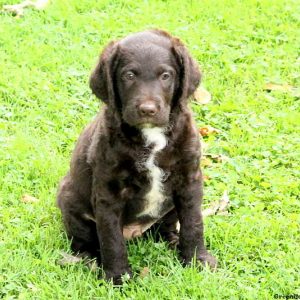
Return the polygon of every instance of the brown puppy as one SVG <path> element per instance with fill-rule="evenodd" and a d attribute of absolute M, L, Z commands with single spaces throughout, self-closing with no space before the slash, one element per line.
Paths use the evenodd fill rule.
<path fill-rule="evenodd" d="M 105 48 L 95 69 L 90 78 L 90 86 L 95 95 L 105 103 L 102 110 L 91 124 L 87 126 L 79 138 L 73 154 L 69 173 L 65 176 L 60 185 L 58 193 L 58 204 L 62 212 L 64 223 L 68 236 L 72 241 L 72 250 L 86 254 L 97 259 L 103 266 L 107 279 L 113 279 L 114 284 L 120 284 L 122 275 L 131 272 L 127 257 L 125 239 L 140 235 L 155 223 L 160 223 L 160 235 L 173 244 L 179 241 L 178 248 L 183 264 L 189 264 L 194 256 L 202 263 L 215 267 L 217 261 L 205 249 L 203 234 L 203 224 L 200 209 L 202 194 L 202 176 L 199 168 L 200 152 L 199 136 L 190 111 L 187 106 L 188 99 L 195 90 L 200 81 L 200 75 L 197 65 L 179 40 L 160 30 L 151 30 L 131 35 L 117 42 L 112 42 Z M 178 219 L 180 223 L 179 237 L 175 227 Z"/>

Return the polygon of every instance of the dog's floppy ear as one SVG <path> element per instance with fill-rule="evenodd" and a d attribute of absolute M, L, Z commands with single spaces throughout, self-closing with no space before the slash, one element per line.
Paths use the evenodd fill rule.
<path fill-rule="evenodd" d="M 190 56 L 186 48 L 179 39 L 173 37 L 173 51 L 179 67 L 179 86 L 178 99 L 181 103 L 184 99 L 186 101 L 194 92 L 199 84 L 201 79 L 201 74 L 199 70 L 198 65 L 194 59 Z"/>
<path fill-rule="evenodd" d="M 95 68 L 90 77 L 90 87 L 93 93 L 100 99 L 105 103 L 113 102 L 115 97 L 114 93 L 113 80 L 113 76 L 114 66 L 116 61 L 116 57 L 118 52 L 118 42 L 110 42 L 104 49 L 101 54 L 98 62 Z"/>

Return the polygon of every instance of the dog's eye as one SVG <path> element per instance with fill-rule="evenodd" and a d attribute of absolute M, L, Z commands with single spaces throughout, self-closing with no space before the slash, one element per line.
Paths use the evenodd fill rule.
<path fill-rule="evenodd" d="M 164 80 L 168 80 L 170 77 L 171 76 L 169 72 L 165 72 L 161 74 L 161 79 Z"/>
<path fill-rule="evenodd" d="M 131 71 L 127 71 L 129 72 L 126 72 L 124 77 L 128 80 L 132 81 L 133 80 L 135 79 L 135 74 Z"/>

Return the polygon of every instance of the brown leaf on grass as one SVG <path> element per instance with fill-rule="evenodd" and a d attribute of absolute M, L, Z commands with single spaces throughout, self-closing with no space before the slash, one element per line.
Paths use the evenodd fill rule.
<path fill-rule="evenodd" d="M 204 153 L 209 147 L 208 143 L 205 142 L 203 138 L 200 138 L 200 141 L 201 149 Z"/>
<path fill-rule="evenodd" d="M 57 259 L 57 264 L 62 265 L 60 266 L 72 265 L 80 263 L 84 263 L 92 272 L 96 272 L 98 269 L 98 265 L 95 259 L 89 259 L 89 257 L 85 256 L 85 253 L 84 253 L 77 255 L 68 254 L 68 253 L 62 251 L 60 254 L 61 254 L 62 258 L 58 260 Z"/>
<path fill-rule="evenodd" d="M 27 288 L 34 292 L 40 291 L 39 290 L 34 284 L 30 283 L 28 283 L 27 286 Z"/>
<path fill-rule="evenodd" d="M 202 210 L 202 214 L 203 218 L 210 216 L 216 215 L 227 216 L 229 215 L 229 212 L 227 210 L 230 204 L 230 200 L 228 194 L 229 193 L 225 190 L 220 200 L 212 203 L 210 205 L 207 209 Z M 176 228 L 179 232 L 180 228 L 180 224 L 181 223 L 177 222 L 176 227 Z"/>
<path fill-rule="evenodd" d="M 208 125 L 200 128 L 199 127 L 199 132 L 203 137 L 213 134 L 217 134 L 221 132 L 220 130 Z"/>
<path fill-rule="evenodd" d="M 18 4 L 10 5 L 4 5 L 3 8 L 4 11 L 10 12 L 16 16 L 16 17 L 20 17 L 23 16 L 24 12 L 24 8 L 32 6 L 33 7 L 36 9 L 40 10 L 45 8 L 47 5 L 49 1 L 50 0 L 44 0 L 30 1 L 26 0 L 28 1 L 24 1 Z"/>
<path fill-rule="evenodd" d="M 206 209 L 202 211 L 202 216 L 205 217 L 213 215 L 226 215 L 228 214 L 227 209 L 230 203 L 230 198 L 229 200 L 228 192 L 225 190 L 220 200 L 216 202 L 214 202 Z"/>
<path fill-rule="evenodd" d="M 69 254 L 65 252 L 61 252 L 62 258 L 57 261 L 58 264 L 63 266 L 73 264 L 79 263 L 83 260 L 82 259 L 80 256 L 76 256 L 71 254 Z"/>
<path fill-rule="evenodd" d="M 40 200 L 30 195 L 26 194 L 24 194 L 21 199 L 22 202 L 25 203 L 36 203 L 40 201 Z"/>
<path fill-rule="evenodd" d="M 202 175 L 202 177 L 203 181 L 207 181 L 210 180 L 210 177 L 206 175 Z"/>
<path fill-rule="evenodd" d="M 150 269 L 148 267 L 144 267 L 141 271 L 140 273 L 140 277 L 143 278 L 144 278 L 149 275 Z"/>
<path fill-rule="evenodd" d="M 16 18 L 20 18 L 22 15 L 23 17 L 24 11 L 23 7 L 22 7 L 17 4 L 18 5 L 4 5 L 3 7 L 3 11 L 6 11 L 12 13 Z"/>
<path fill-rule="evenodd" d="M 37 0 L 34 5 L 35 8 L 39 10 L 45 9 L 49 2 L 49 0 Z"/>
<path fill-rule="evenodd" d="M 228 216 L 229 214 L 229 212 L 228 211 L 224 211 L 222 212 L 218 212 L 217 215 L 222 216 Z"/>
<path fill-rule="evenodd" d="M 208 167 L 212 166 L 213 163 L 212 160 L 204 156 L 202 156 L 201 158 L 200 165 L 201 163 L 201 167 Z"/>
<path fill-rule="evenodd" d="M 214 154 L 204 153 L 202 157 L 205 159 L 209 159 L 213 162 L 222 163 L 220 162 L 225 162 L 229 160 L 229 157 L 226 156 L 221 154 Z"/>
<path fill-rule="evenodd" d="M 92 272 L 97 272 L 98 270 L 98 264 L 96 260 L 92 260 L 88 262 L 87 265 Z"/>
<path fill-rule="evenodd" d="M 294 87 L 288 84 L 281 84 L 267 83 L 266 85 L 265 83 L 264 89 L 268 91 L 276 91 L 289 92 L 295 89 Z"/>
<path fill-rule="evenodd" d="M 201 86 L 197 88 L 193 95 L 193 97 L 196 101 L 197 103 L 202 104 L 206 104 L 210 102 L 211 100 L 211 94 L 203 87 Z"/>

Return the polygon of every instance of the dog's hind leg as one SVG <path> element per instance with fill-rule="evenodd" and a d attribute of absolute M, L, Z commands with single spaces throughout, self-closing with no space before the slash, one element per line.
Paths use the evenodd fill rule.
<path fill-rule="evenodd" d="M 152 226 L 149 230 L 155 239 L 155 240 L 159 240 L 159 238 L 161 238 L 167 242 L 171 248 L 176 248 L 178 244 L 179 238 L 179 234 L 177 228 L 178 219 L 176 210 L 174 209 L 173 209 L 168 213 L 159 221 Z"/>
<path fill-rule="evenodd" d="M 68 237 L 71 241 L 71 248 L 74 253 L 88 258 L 97 258 L 99 265 L 101 261 L 100 254 L 100 248 L 96 228 L 96 224 L 94 221 L 92 214 L 92 210 L 88 202 L 81 196 L 72 182 L 72 181 L 68 174 L 61 182 L 57 198 L 57 203 L 62 212 L 63 221 Z"/>

